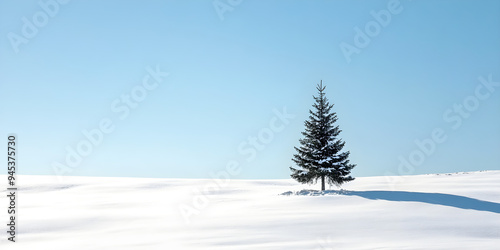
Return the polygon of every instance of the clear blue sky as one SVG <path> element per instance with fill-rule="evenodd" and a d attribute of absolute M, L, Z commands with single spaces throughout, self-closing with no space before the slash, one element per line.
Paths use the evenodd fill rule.
<path fill-rule="evenodd" d="M 321 79 L 327 87 L 327 97 L 334 103 L 347 150 L 351 150 L 351 162 L 357 164 L 353 177 L 403 173 L 414 174 L 500 169 L 500 87 L 493 84 L 500 82 L 500 1 L 403 1 L 399 2 L 383 1 L 245 1 L 231 6 L 223 0 L 218 13 L 211 1 L 71 1 L 43 6 L 36 1 L 1 1 L 0 5 L 0 120 L 0 133 L 4 138 L 10 132 L 18 133 L 20 174 L 54 174 L 53 163 L 66 164 L 67 148 L 73 148 L 86 139 L 81 130 L 98 129 L 101 119 L 109 119 L 113 128 L 67 175 L 209 178 L 211 173 L 223 170 L 228 162 L 237 161 L 243 170 L 234 178 L 289 178 L 292 156 L 316 92 L 315 86 Z M 126 114 L 127 106 L 120 96 L 140 93 L 142 80 L 148 74 L 147 67 L 155 68 L 169 73 L 157 87 L 146 92 L 147 96 Z M 435 148 L 428 147 L 427 153 L 416 145 L 415 140 L 427 141 L 435 129 L 441 134 Z M 274 109 L 282 112 L 284 108 L 295 117 L 286 124 L 277 118 Z M 358 37 L 358 52 L 346 57 L 341 44 L 355 46 Z M 359 37 L 356 27 L 373 35 L 368 42 Z M 491 75 L 490 90 L 477 79 Z M 370 11 L 389 13 L 378 22 Z M 413 162 L 410 170 L 402 165 L 401 157 Z M 257 136 L 258 150 L 247 140 Z M 270 123 L 276 131 L 269 135 Z"/>

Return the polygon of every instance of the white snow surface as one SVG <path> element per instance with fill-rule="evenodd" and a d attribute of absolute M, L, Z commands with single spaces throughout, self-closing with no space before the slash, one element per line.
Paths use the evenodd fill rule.
<path fill-rule="evenodd" d="M 17 235 L 15 244 L 7 240 L 7 190 L 3 189 L 0 204 L 4 204 L 0 212 L 3 236 L 0 240 L 0 249 L 49 249 L 53 250 L 86 249 L 126 250 L 131 249 L 355 249 L 500 249 L 500 171 L 394 177 L 362 177 L 342 186 L 342 191 L 318 191 L 319 184 L 313 186 L 303 185 L 291 180 L 228 180 L 192 179 L 66 177 L 61 181 L 51 176 L 19 176 Z M 183 216 L 179 208 L 188 208 L 195 212 L 189 216 Z"/>

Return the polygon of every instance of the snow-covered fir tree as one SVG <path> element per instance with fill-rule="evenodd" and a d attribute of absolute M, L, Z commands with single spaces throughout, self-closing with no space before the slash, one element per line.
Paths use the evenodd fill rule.
<path fill-rule="evenodd" d="M 338 126 L 333 126 L 337 120 L 337 116 L 335 112 L 331 112 L 333 105 L 329 103 L 325 95 L 325 86 L 323 86 L 321 81 L 317 88 L 319 96 L 313 96 L 315 102 L 313 105 L 314 110 L 309 110 L 310 115 L 308 120 L 305 121 L 305 132 L 301 132 L 304 138 L 299 140 L 301 147 L 294 147 L 297 152 L 292 159 L 297 165 L 298 169 L 291 167 L 292 172 L 291 177 L 303 184 L 311 184 L 316 183 L 318 179 L 321 179 L 322 190 L 325 190 L 325 181 L 332 185 L 339 186 L 346 182 L 354 180 L 350 175 L 350 171 L 356 166 L 354 164 L 350 164 L 348 159 L 350 151 L 341 152 L 345 144 L 341 139 L 337 137 L 341 131 Z"/>

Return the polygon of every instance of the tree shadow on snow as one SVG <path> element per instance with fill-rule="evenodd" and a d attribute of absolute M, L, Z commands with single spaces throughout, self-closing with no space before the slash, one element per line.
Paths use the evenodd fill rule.
<path fill-rule="evenodd" d="M 373 200 L 401 201 L 412 202 L 420 202 L 438 205 L 448 206 L 457 208 L 491 212 L 496 213 L 500 213 L 500 204 L 498 203 L 480 200 L 463 196 L 449 194 L 437 193 L 407 192 L 409 191 L 355 191 L 339 190 L 341 191 L 333 190 L 320 191 L 310 190 L 303 190 L 295 193 L 290 191 L 282 194 L 283 195 L 309 195 L 313 196 L 328 195 L 340 195 L 357 196 Z"/>

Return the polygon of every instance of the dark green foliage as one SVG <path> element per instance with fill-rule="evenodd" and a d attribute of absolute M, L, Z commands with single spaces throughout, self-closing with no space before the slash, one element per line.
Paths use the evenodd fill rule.
<path fill-rule="evenodd" d="M 321 82 L 317 87 L 319 93 L 318 97 L 314 96 L 315 103 L 313 105 L 314 111 L 309 110 L 310 115 L 308 120 L 305 121 L 305 132 L 301 132 L 304 138 L 299 140 L 301 147 L 294 147 L 297 152 L 292 159 L 300 169 L 290 168 L 292 171 L 291 177 L 301 183 L 308 184 L 316 183 L 318 179 L 321 179 L 323 191 L 325 188 L 325 179 L 329 184 L 339 186 L 346 182 L 354 180 L 354 177 L 349 176 L 350 172 L 356 165 L 350 164 L 348 159 L 350 151 L 342 152 L 345 143 L 341 139 L 337 137 L 341 131 L 338 126 L 333 126 L 337 120 L 337 116 L 335 112 L 331 112 L 333 105 L 329 103 L 324 92 L 325 88 Z"/>

